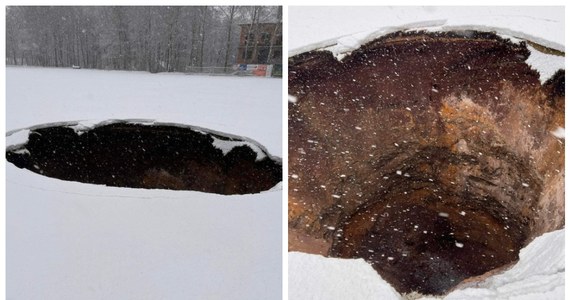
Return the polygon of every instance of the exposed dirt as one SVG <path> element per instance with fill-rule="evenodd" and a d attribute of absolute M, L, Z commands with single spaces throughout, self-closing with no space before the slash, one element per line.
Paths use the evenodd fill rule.
<path fill-rule="evenodd" d="M 160 125 L 146 125 L 123 123 L 114 123 L 96 127 L 80 134 L 67 126 L 58 126 L 39 128 L 30 131 L 28 141 L 25 145 L 7 150 L 7 160 L 20 168 L 25 168 L 43 175 L 60 179 L 113 186 L 139 188 L 155 188 L 179 190 L 191 190 L 223 194 L 247 194 L 268 190 L 282 180 L 282 166 L 280 161 L 273 160 L 267 154 L 261 159 L 257 160 L 257 153 L 246 145 L 237 146 L 232 149 L 226 155 L 212 144 L 214 139 L 240 141 L 220 134 L 203 133 L 184 127 Z"/>
<path fill-rule="evenodd" d="M 289 59 L 289 93 L 298 100 L 289 104 L 289 236 L 301 237 L 289 240 L 289 250 L 317 253 L 346 258 L 364 258 L 401 293 L 444 294 L 462 281 L 515 262 L 521 249 L 539 234 L 564 227 L 564 141 L 550 134 L 558 127 L 564 127 L 564 71 L 560 72 L 542 86 L 538 74 L 525 63 L 529 53 L 524 43 L 515 44 L 490 33 L 468 31 L 451 33 L 398 32 L 368 43 L 339 62 L 329 52 L 317 51 L 298 55 Z"/>

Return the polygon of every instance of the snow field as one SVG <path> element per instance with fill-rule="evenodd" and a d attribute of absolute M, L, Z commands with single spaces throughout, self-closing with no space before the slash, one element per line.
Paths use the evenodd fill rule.
<path fill-rule="evenodd" d="M 253 139 L 265 146 L 271 154 L 282 157 L 281 140 L 281 98 L 282 80 L 274 78 L 239 77 L 185 75 L 180 73 L 154 74 L 143 72 L 113 71 L 78 69 L 65 69 L 7 66 L 6 71 L 6 122 L 8 131 L 46 123 L 69 121 L 121 119 L 144 119 L 167 123 L 178 123 L 202 127 Z"/>
<path fill-rule="evenodd" d="M 151 190 L 109 187 L 65 181 L 41 176 L 7 163 L 6 204 L 7 248 L 7 299 L 277 299 L 281 297 L 282 271 L 282 188 L 280 184 L 270 191 L 255 194 L 227 196 L 189 191 Z M 181 74 L 153 74 L 137 72 L 7 67 L 7 131 L 46 123 L 83 120 L 81 127 L 93 120 L 128 119 L 145 119 L 198 126 L 256 140 L 266 147 L 271 155 L 281 156 L 281 79 L 192 76 Z M 21 134 L 8 139 L 9 144 L 27 139 Z"/>

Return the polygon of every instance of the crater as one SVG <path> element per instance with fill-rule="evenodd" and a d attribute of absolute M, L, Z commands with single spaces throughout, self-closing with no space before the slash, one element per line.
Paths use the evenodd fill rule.
<path fill-rule="evenodd" d="M 289 103 L 289 250 L 343 258 L 363 258 L 400 293 L 444 295 L 464 282 L 482 279 L 515 263 L 520 249 L 541 234 L 564 227 L 564 139 L 552 133 L 564 126 L 564 71 L 560 70 L 542 85 L 538 73 L 525 62 L 530 53 L 525 42 L 516 43 L 492 33 L 475 31 L 437 32 L 394 32 L 370 42 L 339 61 L 327 51 L 308 52 L 289 58 L 289 93 L 296 101 Z"/>
<path fill-rule="evenodd" d="M 282 180 L 282 169 L 281 160 L 270 155 L 265 148 L 253 140 L 200 128 L 175 124 L 162 124 L 158 123 L 146 124 L 124 121 L 110 121 L 87 128 L 77 123 L 66 123 L 41 125 L 28 129 L 27 142 L 7 147 L 6 155 L 7 160 L 16 166 L 46 176 L 71 181 L 121 187 L 156 189 L 189 190 L 228 195 L 256 193 L 270 189 Z M 21 134 L 27 131 L 17 131 Z"/>

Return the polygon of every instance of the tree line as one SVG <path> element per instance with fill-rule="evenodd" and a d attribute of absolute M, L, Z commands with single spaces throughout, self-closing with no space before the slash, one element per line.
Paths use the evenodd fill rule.
<path fill-rule="evenodd" d="M 13 65 L 26 65 L 50 67 L 69 67 L 76 66 L 84 68 L 126 70 L 142 70 L 152 72 L 183 72 L 188 67 L 199 69 L 206 67 L 216 67 L 228 69 L 236 62 L 240 33 L 240 24 L 247 24 L 248 35 L 257 31 L 261 23 L 282 23 L 282 8 L 277 6 L 140 6 L 136 7 L 112 6 L 8 6 L 6 13 L 6 63 Z"/>

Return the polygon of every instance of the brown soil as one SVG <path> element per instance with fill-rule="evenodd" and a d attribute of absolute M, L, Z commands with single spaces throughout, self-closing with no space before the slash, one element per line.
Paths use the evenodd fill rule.
<path fill-rule="evenodd" d="M 273 159 L 266 153 L 264 159 L 256 160 L 257 154 L 247 145 L 235 147 L 225 155 L 212 145 L 213 137 L 224 140 L 237 140 L 220 134 L 203 133 L 184 127 L 160 125 L 141 125 L 120 122 L 96 127 L 81 134 L 66 126 L 57 126 L 37 128 L 30 131 L 28 142 L 24 145 L 9 148 L 6 153 L 8 161 L 19 167 L 47 176 L 65 180 L 134 188 L 154 188 L 180 190 L 191 190 L 223 194 L 240 194 L 255 193 L 269 189 L 281 181 L 282 163 Z"/>
<path fill-rule="evenodd" d="M 469 31 L 450 33 L 401 32 L 388 35 L 363 46 L 340 62 L 325 51 L 304 53 L 289 59 L 289 93 L 298 99 L 289 106 L 289 231 L 304 238 L 289 240 L 289 250 L 322 253 L 336 257 L 365 259 L 401 293 L 444 294 L 462 281 L 517 261 L 519 250 L 539 234 L 564 227 L 564 141 L 553 136 L 550 132 L 564 125 L 564 71 L 558 73 L 548 82 L 541 86 L 538 74 L 525 63 L 529 53 L 524 43 L 514 44 L 493 34 Z"/>

